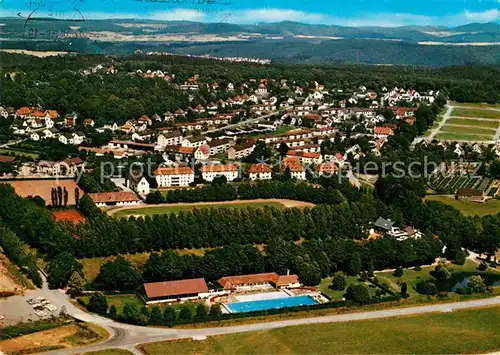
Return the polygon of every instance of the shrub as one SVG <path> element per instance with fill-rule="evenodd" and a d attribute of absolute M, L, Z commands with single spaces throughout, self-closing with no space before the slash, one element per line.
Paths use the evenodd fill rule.
<path fill-rule="evenodd" d="M 486 271 L 488 267 L 486 263 L 482 262 L 482 263 L 478 265 L 477 269 L 480 271 Z"/>
<path fill-rule="evenodd" d="M 90 312 L 94 312 L 100 314 L 106 314 L 108 309 L 108 305 L 106 297 L 100 292 L 96 292 L 91 295 L 88 303 L 87 308 Z"/>
<path fill-rule="evenodd" d="M 340 291 L 345 289 L 347 285 L 347 281 L 345 277 L 342 273 L 337 273 L 332 277 L 331 289 L 335 290 Z"/>
<path fill-rule="evenodd" d="M 393 274 L 396 277 L 402 277 L 404 273 L 404 271 L 402 267 L 400 266 L 396 268 Z"/>
<path fill-rule="evenodd" d="M 438 291 L 436 284 L 433 282 L 428 280 L 424 280 L 417 284 L 417 291 L 422 294 L 427 295 L 436 295 Z"/>
<path fill-rule="evenodd" d="M 419 265 L 418 265 L 414 267 L 414 270 L 417 271 L 422 271 L 422 267 Z"/>
<path fill-rule="evenodd" d="M 346 299 L 352 301 L 353 301 L 359 304 L 366 304 L 370 302 L 370 295 L 368 289 L 364 285 L 358 284 L 352 284 L 347 288 L 346 295 Z"/>
<path fill-rule="evenodd" d="M 470 288 L 473 293 L 482 293 L 486 292 L 486 286 L 481 276 L 477 275 L 474 275 L 468 278 L 468 288 Z"/>
<path fill-rule="evenodd" d="M 191 309 L 186 305 L 182 307 L 179 314 L 179 319 L 182 320 L 187 321 L 191 320 L 192 316 Z"/>
<path fill-rule="evenodd" d="M 451 273 L 445 265 L 441 264 L 440 264 L 436 266 L 432 273 L 433 276 L 442 281 L 447 280 L 449 280 L 451 277 Z"/>

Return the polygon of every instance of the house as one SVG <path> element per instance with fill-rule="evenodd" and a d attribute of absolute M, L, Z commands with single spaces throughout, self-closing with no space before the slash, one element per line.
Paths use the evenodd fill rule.
<path fill-rule="evenodd" d="M 127 180 L 127 187 L 131 189 L 137 193 L 142 196 L 147 196 L 150 192 L 150 185 L 147 179 L 143 176 L 141 176 L 132 172 L 129 176 Z"/>
<path fill-rule="evenodd" d="M 73 134 L 72 132 L 73 142 L 74 145 L 78 145 L 82 144 L 86 137 L 85 136 L 83 132 L 74 132 Z"/>
<path fill-rule="evenodd" d="M 375 127 L 374 128 L 374 134 L 375 138 L 383 139 L 387 139 L 390 136 L 394 135 L 394 132 L 392 128 L 391 127 L 377 126 Z"/>
<path fill-rule="evenodd" d="M 59 134 L 59 130 L 57 128 L 53 127 L 49 129 L 45 129 L 42 133 L 43 133 L 43 138 L 45 139 L 49 139 L 54 138 Z"/>
<path fill-rule="evenodd" d="M 114 192 L 92 193 L 87 194 L 93 201 L 95 205 L 99 207 L 110 206 L 117 206 L 136 205 L 140 203 L 139 199 L 135 193 L 127 191 L 123 191 L 119 192 Z"/>
<path fill-rule="evenodd" d="M 81 158 L 77 157 L 72 157 L 74 158 L 68 158 L 58 163 L 61 167 L 62 173 L 69 176 L 75 176 L 79 173 L 78 172 L 83 170 L 84 168 L 84 162 Z"/>
<path fill-rule="evenodd" d="M 181 144 L 183 138 L 182 133 L 178 131 L 173 131 L 175 132 L 166 132 L 158 135 L 157 138 L 157 146 L 164 148 L 167 146 L 172 146 Z"/>
<path fill-rule="evenodd" d="M 238 178 L 239 174 L 237 166 L 233 164 L 221 165 L 216 165 L 210 164 L 212 165 L 205 165 L 201 167 L 200 171 L 202 175 L 202 179 L 209 182 L 213 181 L 215 177 L 224 176 L 226 177 L 227 181 L 232 181 Z"/>
<path fill-rule="evenodd" d="M 484 202 L 484 198 L 483 191 L 471 188 L 461 188 L 457 190 L 456 195 L 456 199 L 460 200 L 464 200 L 476 202 Z"/>
<path fill-rule="evenodd" d="M 337 164 L 336 164 L 332 162 L 326 162 L 324 163 L 318 164 L 316 167 L 316 171 L 319 176 L 331 176 L 337 173 L 338 173 L 339 168 L 338 168 Z"/>
<path fill-rule="evenodd" d="M 94 127 L 95 123 L 96 122 L 92 119 L 84 119 L 83 124 L 86 126 Z"/>
<path fill-rule="evenodd" d="M 374 227 L 379 230 L 384 232 L 388 232 L 392 230 L 394 225 L 394 222 L 389 219 L 387 219 L 387 220 L 381 217 L 379 217 L 374 224 Z"/>
<path fill-rule="evenodd" d="M 226 276 L 221 278 L 217 281 L 226 291 L 244 291 L 263 290 L 277 288 L 288 288 L 301 287 L 299 279 L 297 275 L 279 275 L 273 272 L 271 273 L 267 273 L 232 276 Z"/>
<path fill-rule="evenodd" d="M 255 147 L 255 144 L 251 142 L 246 142 L 248 143 L 239 144 L 235 145 L 227 150 L 227 155 L 228 159 L 233 160 L 240 159 L 249 155 L 252 153 Z"/>
<path fill-rule="evenodd" d="M 268 91 L 267 90 L 266 85 L 264 83 L 260 83 L 256 91 L 254 92 L 258 95 L 266 95 Z"/>
<path fill-rule="evenodd" d="M 282 171 L 285 172 L 287 169 L 290 173 L 293 179 L 302 180 L 306 180 L 306 175 L 305 170 L 300 161 L 298 157 L 287 157 L 284 159 L 284 163 L 282 167 Z"/>
<path fill-rule="evenodd" d="M 41 138 L 39 133 L 37 132 L 32 132 L 30 135 L 30 140 L 37 141 L 41 140 L 39 139 Z"/>
<path fill-rule="evenodd" d="M 189 279 L 148 283 L 143 284 L 144 293 L 147 299 L 146 304 L 172 302 L 182 302 L 190 300 L 199 300 L 208 298 L 210 294 L 207 284 L 203 278 L 196 279 Z"/>
<path fill-rule="evenodd" d="M 225 153 L 229 148 L 234 141 L 227 138 L 223 138 L 225 139 L 215 139 L 211 140 L 208 144 L 210 148 L 210 156 L 215 155 L 221 153 Z"/>
<path fill-rule="evenodd" d="M 181 144 L 182 146 L 187 147 L 197 148 L 203 145 L 207 145 L 207 141 L 206 137 L 202 136 L 192 136 L 184 139 Z"/>
<path fill-rule="evenodd" d="M 152 123 L 152 119 L 150 118 L 146 115 L 143 115 L 137 120 L 139 124 L 147 124 L 145 125 L 150 126 Z"/>
<path fill-rule="evenodd" d="M 173 167 L 169 168 L 159 168 L 152 172 L 155 177 L 158 187 L 184 187 L 189 186 L 190 183 L 194 182 L 194 174 L 193 170 L 189 167 Z"/>
<path fill-rule="evenodd" d="M 3 107 L 0 106 L 0 116 L 4 118 L 8 118 L 9 114 L 7 110 Z"/>
<path fill-rule="evenodd" d="M 194 155 L 195 159 L 200 160 L 205 160 L 209 158 L 210 156 L 210 148 L 208 144 L 204 144 L 204 145 L 199 146 L 195 151 Z"/>
<path fill-rule="evenodd" d="M 247 171 L 251 180 L 268 180 L 272 179 L 272 170 L 270 166 L 266 164 L 262 163 L 258 163 L 260 164 L 252 164 Z"/>

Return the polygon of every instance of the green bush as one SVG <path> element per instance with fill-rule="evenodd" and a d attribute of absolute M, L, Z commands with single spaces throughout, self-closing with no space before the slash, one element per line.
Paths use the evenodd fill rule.
<path fill-rule="evenodd" d="M 369 293 L 368 288 L 363 285 L 359 284 L 352 284 L 347 288 L 346 295 L 346 299 L 354 302 L 358 304 L 366 304 L 370 302 L 371 298 Z"/>
<path fill-rule="evenodd" d="M 345 289 L 347 285 L 347 281 L 345 277 L 342 273 L 337 273 L 333 276 L 332 281 L 330 288 L 334 290 L 340 291 Z"/>
<path fill-rule="evenodd" d="M 396 268 L 393 274 L 396 277 L 402 277 L 404 273 L 404 271 L 402 267 L 400 266 Z"/>
<path fill-rule="evenodd" d="M 417 284 L 417 290 L 420 294 L 427 295 L 435 295 L 438 293 L 438 289 L 435 283 L 429 280 L 423 280 Z"/>

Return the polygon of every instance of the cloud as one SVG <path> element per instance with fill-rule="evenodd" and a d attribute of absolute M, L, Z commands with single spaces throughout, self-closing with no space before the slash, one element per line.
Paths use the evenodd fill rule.
<path fill-rule="evenodd" d="M 235 11 L 231 11 L 231 16 L 228 20 L 233 23 L 244 23 L 267 22 L 296 21 L 307 23 L 322 23 L 329 17 L 322 14 L 316 13 L 310 13 L 289 9 L 270 9 L 265 8 L 261 9 L 252 9 Z"/>
<path fill-rule="evenodd" d="M 201 22 L 210 21 L 210 17 L 209 19 L 204 12 L 198 10 L 188 9 L 176 9 L 171 11 L 167 11 L 155 12 L 151 14 L 147 17 L 155 20 L 174 21 L 194 21 Z"/>
<path fill-rule="evenodd" d="M 464 13 L 466 19 L 470 22 L 492 22 L 499 21 L 500 19 L 500 10 L 498 9 L 491 9 L 481 12 L 470 12 L 466 10 Z M 497 1 L 500 3 L 500 0 Z"/>

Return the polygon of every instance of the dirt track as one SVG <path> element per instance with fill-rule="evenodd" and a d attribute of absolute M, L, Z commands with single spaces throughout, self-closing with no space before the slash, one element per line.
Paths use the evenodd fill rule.
<path fill-rule="evenodd" d="M 231 201 L 209 202 L 183 203 L 169 203 L 150 205 L 134 205 L 121 207 L 107 211 L 107 214 L 111 216 L 117 212 L 127 210 L 134 209 L 164 207 L 168 206 L 173 207 L 203 206 L 231 205 L 238 204 L 261 203 L 281 203 L 284 207 L 289 208 L 298 207 L 296 208 L 311 207 L 309 208 L 316 206 L 312 203 L 300 201 L 283 199 L 255 199 L 253 200 L 235 200 Z"/>

